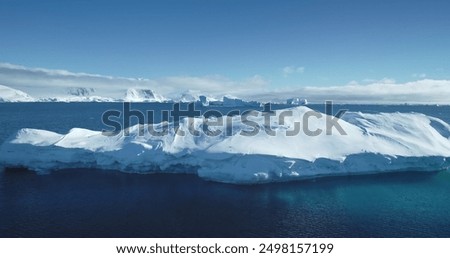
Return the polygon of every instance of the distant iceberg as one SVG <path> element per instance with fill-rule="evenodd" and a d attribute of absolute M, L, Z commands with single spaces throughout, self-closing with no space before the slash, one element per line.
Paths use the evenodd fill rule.
<path fill-rule="evenodd" d="M 190 103 L 194 102 L 198 103 L 203 106 L 211 106 L 234 107 L 259 107 L 260 103 L 256 101 L 247 101 L 235 97 L 225 96 L 222 97 L 221 100 L 217 100 L 216 98 L 208 96 L 196 94 L 188 91 L 181 95 L 181 96 L 177 101 L 186 103 Z"/>
<path fill-rule="evenodd" d="M 223 98 L 222 105 L 225 107 L 236 107 L 255 106 L 259 106 L 260 104 L 259 102 L 253 101 L 247 101 L 237 98 L 224 96 Z"/>
<path fill-rule="evenodd" d="M 129 136 L 122 135 L 105 136 L 101 132 L 75 128 L 65 135 L 37 129 L 22 129 L 6 141 L 0 148 L 0 163 L 4 167 L 22 167 L 41 172 L 45 172 L 69 168 L 87 168 L 108 169 L 138 173 L 176 172 L 185 173 L 193 173 L 204 179 L 228 183 L 249 184 L 297 180 L 310 177 L 357 174 L 367 174 L 402 171 L 438 171 L 450 167 L 450 126 L 439 119 L 416 113 L 387 113 L 369 114 L 357 112 L 347 112 L 339 122 L 346 134 L 335 133 L 331 135 L 321 134 L 312 137 L 300 132 L 294 136 L 287 136 L 287 132 L 293 131 L 300 122 L 302 126 L 304 115 L 313 110 L 303 106 L 287 109 L 274 111 L 278 116 L 283 112 L 293 112 L 281 123 L 276 119 L 269 125 L 276 135 L 268 135 L 263 127 L 255 136 L 242 135 L 242 131 L 248 131 L 248 127 L 243 121 L 241 116 L 224 117 L 232 123 L 225 129 L 233 129 L 230 135 L 224 133 L 214 136 L 202 133 L 197 136 L 188 133 L 183 136 L 178 133 L 182 131 L 187 132 L 192 127 L 202 132 L 204 119 L 200 118 L 182 120 L 176 128 L 161 136 L 155 136 L 147 133 L 147 128 L 137 125 L 129 128 Z M 312 117 L 308 125 L 311 130 L 325 127 L 327 115 L 319 113 L 322 118 Z M 263 123 L 264 118 L 255 114 L 253 120 L 259 124 Z M 155 131 L 161 130 L 166 124 L 153 125 Z"/>

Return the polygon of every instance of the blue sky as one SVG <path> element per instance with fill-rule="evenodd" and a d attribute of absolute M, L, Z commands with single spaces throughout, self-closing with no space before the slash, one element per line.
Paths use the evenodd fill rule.
<path fill-rule="evenodd" d="M 48 1 L 0 0 L 0 61 L 30 67 L 38 67 L 125 77 L 160 78 L 170 76 L 203 76 L 218 75 L 235 80 L 242 80 L 257 75 L 270 82 L 271 87 L 328 86 L 345 84 L 351 81 L 366 82 L 388 78 L 401 82 L 413 81 L 420 78 L 449 79 L 450 67 L 450 1 L 244 1 Z"/>

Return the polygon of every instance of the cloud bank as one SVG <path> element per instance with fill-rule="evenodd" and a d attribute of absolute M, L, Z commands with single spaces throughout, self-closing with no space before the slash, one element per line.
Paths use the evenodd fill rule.
<path fill-rule="evenodd" d="M 71 88 L 95 88 L 94 94 L 102 97 L 119 99 L 124 97 L 125 92 L 130 88 L 150 89 L 164 96 L 175 100 L 184 94 L 189 93 L 195 95 L 202 94 L 218 98 L 227 95 L 235 96 L 249 100 L 284 102 L 287 98 L 298 97 L 305 98 L 312 102 L 322 102 L 326 100 L 332 100 L 338 103 L 378 103 L 382 104 L 397 103 L 450 104 L 450 80 L 436 80 L 419 78 L 419 80 L 405 83 L 397 83 L 391 79 L 385 79 L 378 81 L 369 81 L 365 83 L 352 82 L 346 85 L 323 87 L 300 87 L 279 88 L 283 85 L 271 85 L 269 81 L 257 75 L 240 81 L 233 80 L 220 76 L 206 76 L 202 77 L 184 76 L 179 76 L 151 79 L 116 77 L 85 73 L 78 73 L 62 70 L 55 70 L 39 68 L 32 68 L 6 63 L 0 63 L 0 84 L 22 91 L 35 98 L 44 98 L 64 96 Z M 300 72 L 296 66 L 292 72 Z"/>
<path fill-rule="evenodd" d="M 34 97 L 41 98 L 64 96 L 69 89 L 78 88 L 91 88 L 95 89 L 95 93 L 103 97 L 118 98 L 124 97 L 125 92 L 130 88 L 151 89 L 170 98 L 175 98 L 183 93 L 189 92 L 194 94 L 198 94 L 202 93 L 214 96 L 222 95 L 225 93 L 236 96 L 243 95 L 249 95 L 262 87 L 266 87 L 267 82 L 257 75 L 241 81 L 233 81 L 224 77 L 218 76 L 192 77 L 194 76 L 178 76 L 155 79 L 131 78 L 107 76 L 95 74 L 83 73 L 76 73 L 64 70 L 55 70 L 40 68 L 32 68 L 6 63 L 0 63 L 0 83 L 25 92 Z"/>
<path fill-rule="evenodd" d="M 326 100 L 332 100 L 338 103 L 365 103 L 388 104 L 399 104 L 403 103 L 420 104 L 450 104 L 450 80 L 436 80 L 426 79 L 403 83 L 396 83 L 391 80 L 384 80 L 367 84 L 361 84 L 354 82 L 347 85 L 326 87 L 305 87 L 294 89 L 285 89 L 270 93 L 259 94 L 257 98 L 263 101 L 274 99 L 274 96 L 294 96 L 305 97 L 311 102 L 322 102 Z"/>

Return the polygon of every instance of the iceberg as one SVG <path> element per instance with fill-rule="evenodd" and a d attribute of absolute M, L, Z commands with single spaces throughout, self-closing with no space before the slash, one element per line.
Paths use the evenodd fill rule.
<path fill-rule="evenodd" d="M 237 107 L 254 106 L 260 106 L 260 103 L 255 101 L 247 101 L 237 98 L 224 96 L 223 98 L 222 105 L 225 107 Z"/>
<path fill-rule="evenodd" d="M 372 114 L 357 112 L 347 112 L 338 122 L 346 134 L 339 133 L 335 129 L 331 135 L 325 133 L 328 116 L 320 113 L 309 118 L 308 129 L 313 131 L 324 127 L 323 133 L 313 136 L 303 132 L 290 136 L 289 132 L 293 132 L 299 126 L 304 128 L 304 116 L 310 112 L 316 112 L 305 106 L 300 106 L 273 112 L 278 119 L 284 113 L 289 112 L 291 116 L 285 116 L 283 121 L 273 118 L 269 126 L 273 133 L 268 135 L 266 127 L 262 126 L 250 136 L 246 135 L 250 131 L 245 119 L 251 119 L 243 116 L 224 117 L 224 132 L 213 135 L 204 132 L 204 118 L 185 118 L 176 125 L 167 122 L 152 125 L 152 130 L 160 132 L 168 125 L 170 129 L 164 134 L 153 135 L 147 126 L 137 125 L 128 128 L 128 133 L 109 134 L 80 128 L 75 128 L 64 134 L 35 129 L 21 129 L 0 146 L 0 167 L 22 167 L 39 172 L 46 172 L 70 168 L 90 168 L 139 173 L 193 173 L 204 179 L 221 182 L 241 184 L 251 184 L 297 180 L 314 177 L 410 171 L 438 171 L 446 169 L 450 166 L 450 126 L 440 119 L 416 113 L 382 113 Z M 254 111 L 251 120 L 260 125 L 264 124 L 263 113 Z M 190 134 L 190 129 L 198 130 L 200 134 Z"/>

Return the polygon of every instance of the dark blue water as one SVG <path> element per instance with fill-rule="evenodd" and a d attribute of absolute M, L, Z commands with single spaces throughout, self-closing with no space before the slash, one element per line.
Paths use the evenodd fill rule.
<path fill-rule="evenodd" d="M 286 183 L 249 186 L 241 186 L 203 181 L 192 175 L 151 175 L 127 174 L 114 171 L 98 171 L 80 170 L 60 171 L 47 175 L 37 175 L 31 171 L 17 170 L 0 171 L 0 237 L 7 237 L 450 237 L 450 171 L 427 173 L 409 173 L 328 178 Z M 112 108 L 121 109 L 121 104 L 79 103 L 26 103 L 20 104 L 0 104 L 0 142 L 22 127 L 39 128 L 64 133 L 75 126 L 98 130 L 103 128 L 100 117 L 105 110 Z M 335 112 L 340 108 L 366 112 L 419 112 L 434 116 L 450 122 L 450 107 L 422 106 L 351 106 L 335 106 Z M 156 104 L 137 104 L 134 108 L 145 110 L 164 107 Z M 322 110 L 323 106 L 312 106 Z"/>

